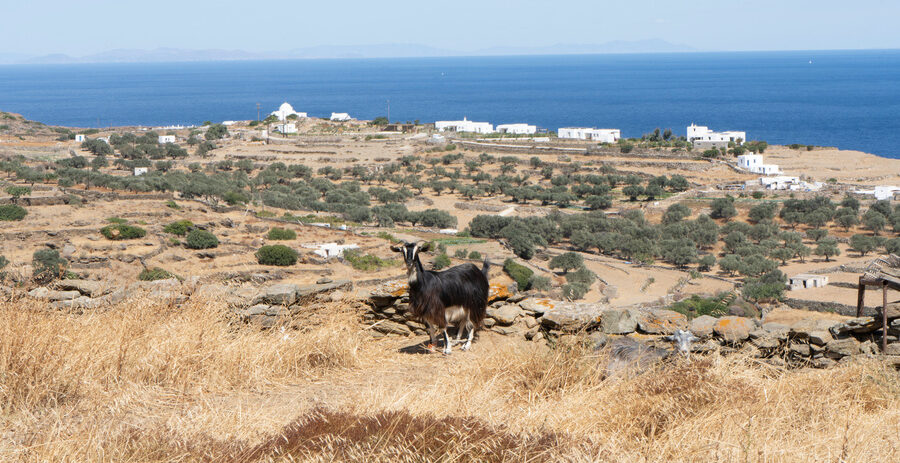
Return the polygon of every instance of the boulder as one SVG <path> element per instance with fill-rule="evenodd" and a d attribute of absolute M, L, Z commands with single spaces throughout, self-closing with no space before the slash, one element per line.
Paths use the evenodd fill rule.
<path fill-rule="evenodd" d="M 81 293 L 77 291 L 62 291 L 50 290 L 44 287 L 40 287 L 28 292 L 29 296 L 41 299 L 45 299 L 51 301 L 67 301 L 82 297 Z"/>
<path fill-rule="evenodd" d="M 892 344 L 888 344 L 886 349 L 883 354 L 887 355 L 900 356 L 900 343 L 890 343 Z"/>
<path fill-rule="evenodd" d="M 525 311 L 530 312 L 539 316 L 554 309 L 558 305 L 566 304 L 560 301 L 554 301 L 548 298 L 527 298 L 519 303 L 520 307 Z"/>
<path fill-rule="evenodd" d="M 824 346 L 829 342 L 833 340 L 833 338 L 828 331 L 820 330 L 809 333 L 809 339 L 810 343 L 819 346 Z"/>
<path fill-rule="evenodd" d="M 827 331 L 834 326 L 839 324 L 840 322 L 835 320 L 821 319 L 802 319 L 791 325 L 789 334 L 793 337 L 797 337 L 803 339 L 809 338 L 811 333 L 819 331 Z"/>
<path fill-rule="evenodd" d="M 72 280 L 60 280 L 54 285 L 59 289 L 69 291 L 77 291 L 83 295 L 91 297 L 97 297 L 106 294 L 103 283 L 96 281 L 74 279 Z"/>
<path fill-rule="evenodd" d="M 403 335 L 407 336 L 413 333 L 407 325 L 399 323 L 389 320 L 384 320 L 377 323 L 372 329 L 380 333 L 387 334 L 392 334 Z"/>
<path fill-rule="evenodd" d="M 713 333 L 713 329 L 718 320 L 714 317 L 708 315 L 704 315 L 691 320 L 689 327 L 692 333 L 701 338 L 711 336 Z"/>
<path fill-rule="evenodd" d="M 877 319 L 874 317 L 860 317 L 850 319 L 832 326 L 829 329 L 832 335 L 837 336 L 846 336 L 852 334 L 866 334 L 871 333 L 881 328 L 881 318 Z"/>
<path fill-rule="evenodd" d="M 758 348 L 758 349 L 769 350 L 778 348 L 781 344 L 778 338 L 775 337 L 767 331 L 758 328 L 750 333 L 751 344 Z"/>
<path fill-rule="evenodd" d="M 518 316 L 522 314 L 522 309 L 518 306 L 514 304 L 507 304 L 497 308 L 492 307 L 487 309 L 487 316 L 496 320 L 499 325 L 508 326 L 514 324 Z"/>
<path fill-rule="evenodd" d="M 888 320 L 891 320 L 900 318 L 900 302 L 896 302 L 887 304 L 887 316 Z M 876 318 L 880 320 L 882 319 L 882 307 L 879 305 L 876 309 Z"/>
<path fill-rule="evenodd" d="M 289 306 L 296 302 L 300 288 L 297 284 L 280 283 L 262 289 L 260 293 L 253 299 L 252 305 L 264 304 Z"/>
<path fill-rule="evenodd" d="M 64 245 L 61 251 L 61 256 L 67 259 L 72 257 L 75 253 L 76 249 L 73 245 L 69 244 L 65 244 L 67 245 Z"/>
<path fill-rule="evenodd" d="M 790 327 L 781 323 L 769 322 L 762 325 L 763 330 L 769 333 L 769 335 L 777 339 L 782 340 L 786 340 L 790 331 Z"/>
<path fill-rule="evenodd" d="M 296 293 L 297 302 L 300 303 L 306 302 L 323 294 L 334 292 L 340 290 L 347 290 L 352 289 L 353 283 L 349 280 L 337 280 L 329 283 L 308 285 L 298 287 Z M 292 304 L 284 304 L 288 306 Z"/>
<path fill-rule="evenodd" d="M 511 335 L 525 333 L 520 326 L 505 326 L 495 325 L 491 330 L 503 335 Z"/>
<path fill-rule="evenodd" d="M 860 353 L 860 343 L 854 338 L 846 338 L 842 339 L 832 340 L 826 344 L 826 355 L 832 358 L 837 359 L 847 356 L 855 355 Z"/>
<path fill-rule="evenodd" d="M 603 312 L 601 320 L 601 328 L 604 334 L 628 334 L 633 332 L 637 329 L 639 316 L 639 311 L 632 309 L 614 309 Z"/>
<path fill-rule="evenodd" d="M 683 314 L 671 310 L 657 309 L 648 309 L 639 312 L 637 321 L 639 329 L 643 332 L 651 334 L 671 334 L 680 329 L 688 329 L 688 324 L 687 317 Z"/>
<path fill-rule="evenodd" d="M 748 339 L 750 334 L 756 327 L 755 323 L 751 319 L 743 317 L 727 316 L 719 319 L 713 326 L 713 332 L 726 341 L 732 343 L 741 342 Z"/>
<path fill-rule="evenodd" d="M 572 332 L 590 328 L 598 323 L 606 307 L 598 304 L 565 302 L 563 301 L 551 301 L 552 308 L 545 311 L 540 319 L 541 325 L 548 329 Z"/>

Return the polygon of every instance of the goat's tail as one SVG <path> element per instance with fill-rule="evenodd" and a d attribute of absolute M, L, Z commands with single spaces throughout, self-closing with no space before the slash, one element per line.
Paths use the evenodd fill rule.
<path fill-rule="evenodd" d="M 486 256 L 483 262 L 482 272 L 486 279 L 489 279 L 489 273 L 491 265 L 489 260 Z"/>

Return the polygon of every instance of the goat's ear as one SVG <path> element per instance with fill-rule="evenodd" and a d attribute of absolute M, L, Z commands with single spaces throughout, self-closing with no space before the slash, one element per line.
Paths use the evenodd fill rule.
<path fill-rule="evenodd" d="M 395 252 L 403 252 L 403 248 L 402 244 L 395 244 L 390 246 L 390 249 Z"/>
<path fill-rule="evenodd" d="M 419 245 L 419 251 L 422 252 L 426 252 L 430 251 L 432 247 L 432 243 L 430 242 L 423 242 L 423 243 Z"/>

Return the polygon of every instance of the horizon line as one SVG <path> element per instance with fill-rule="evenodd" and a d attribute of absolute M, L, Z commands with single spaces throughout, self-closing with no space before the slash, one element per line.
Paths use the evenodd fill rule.
<path fill-rule="evenodd" d="M 571 53 L 542 53 L 496 54 L 487 53 L 432 55 L 410 56 L 391 56 L 305 57 L 259 57 L 224 59 L 147 60 L 91 61 L 32 63 L 22 62 L 0 63 L 0 66 L 49 66 L 72 65 L 101 64 L 152 64 L 250 62 L 285 61 L 357 60 L 405 59 L 458 58 L 513 57 L 586 56 L 665 55 L 712 54 L 769 53 L 828 52 L 853 52 L 900 51 L 900 47 L 890 47 L 886 48 L 835 48 L 813 49 L 790 49 L 778 50 L 768 49 L 746 50 L 693 50 L 671 51 L 623 52 Z M 196 51 L 213 50 L 230 51 L 222 49 L 178 49 L 161 47 L 156 49 L 135 49 L 143 51 L 150 51 L 164 49 L 184 51 Z M 71 56 L 61 53 L 52 53 L 41 56 L 45 57 L 55 55 Z M 246 52 L 250 53 L 266 53 L 264 52 Z M 245 52 L 244 50 L 231 50 Z M 42 57 L 37 56 L 30 59 Z"/>

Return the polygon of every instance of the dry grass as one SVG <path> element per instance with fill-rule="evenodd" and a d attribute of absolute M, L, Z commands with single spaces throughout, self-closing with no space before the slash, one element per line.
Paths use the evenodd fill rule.
<path fill-rule="evenodd" d="M 12 461 L 761 461 L 896 461 L 900 456 L 900 376 L 875 360 L 846 364 L 830 370 L 780 370 L 741 355 L 702 357 L 665 365 L 644 374 L 608 382 L 600 379 L 604 356 L 574 344 L 552 350 L 485 334 L 470 353 L 455 353 L 450 357 L 399 353 L 411 340 L 370 340 L 344 305 L 328 307 L 305 330 L 263 331 L 231 324 L 215 301 L 194 301 L 181 309 L 137 299 L 109 310 L 80 316 L 59 313 L 24 303 L 0 303 L 0 459 Z"/>

